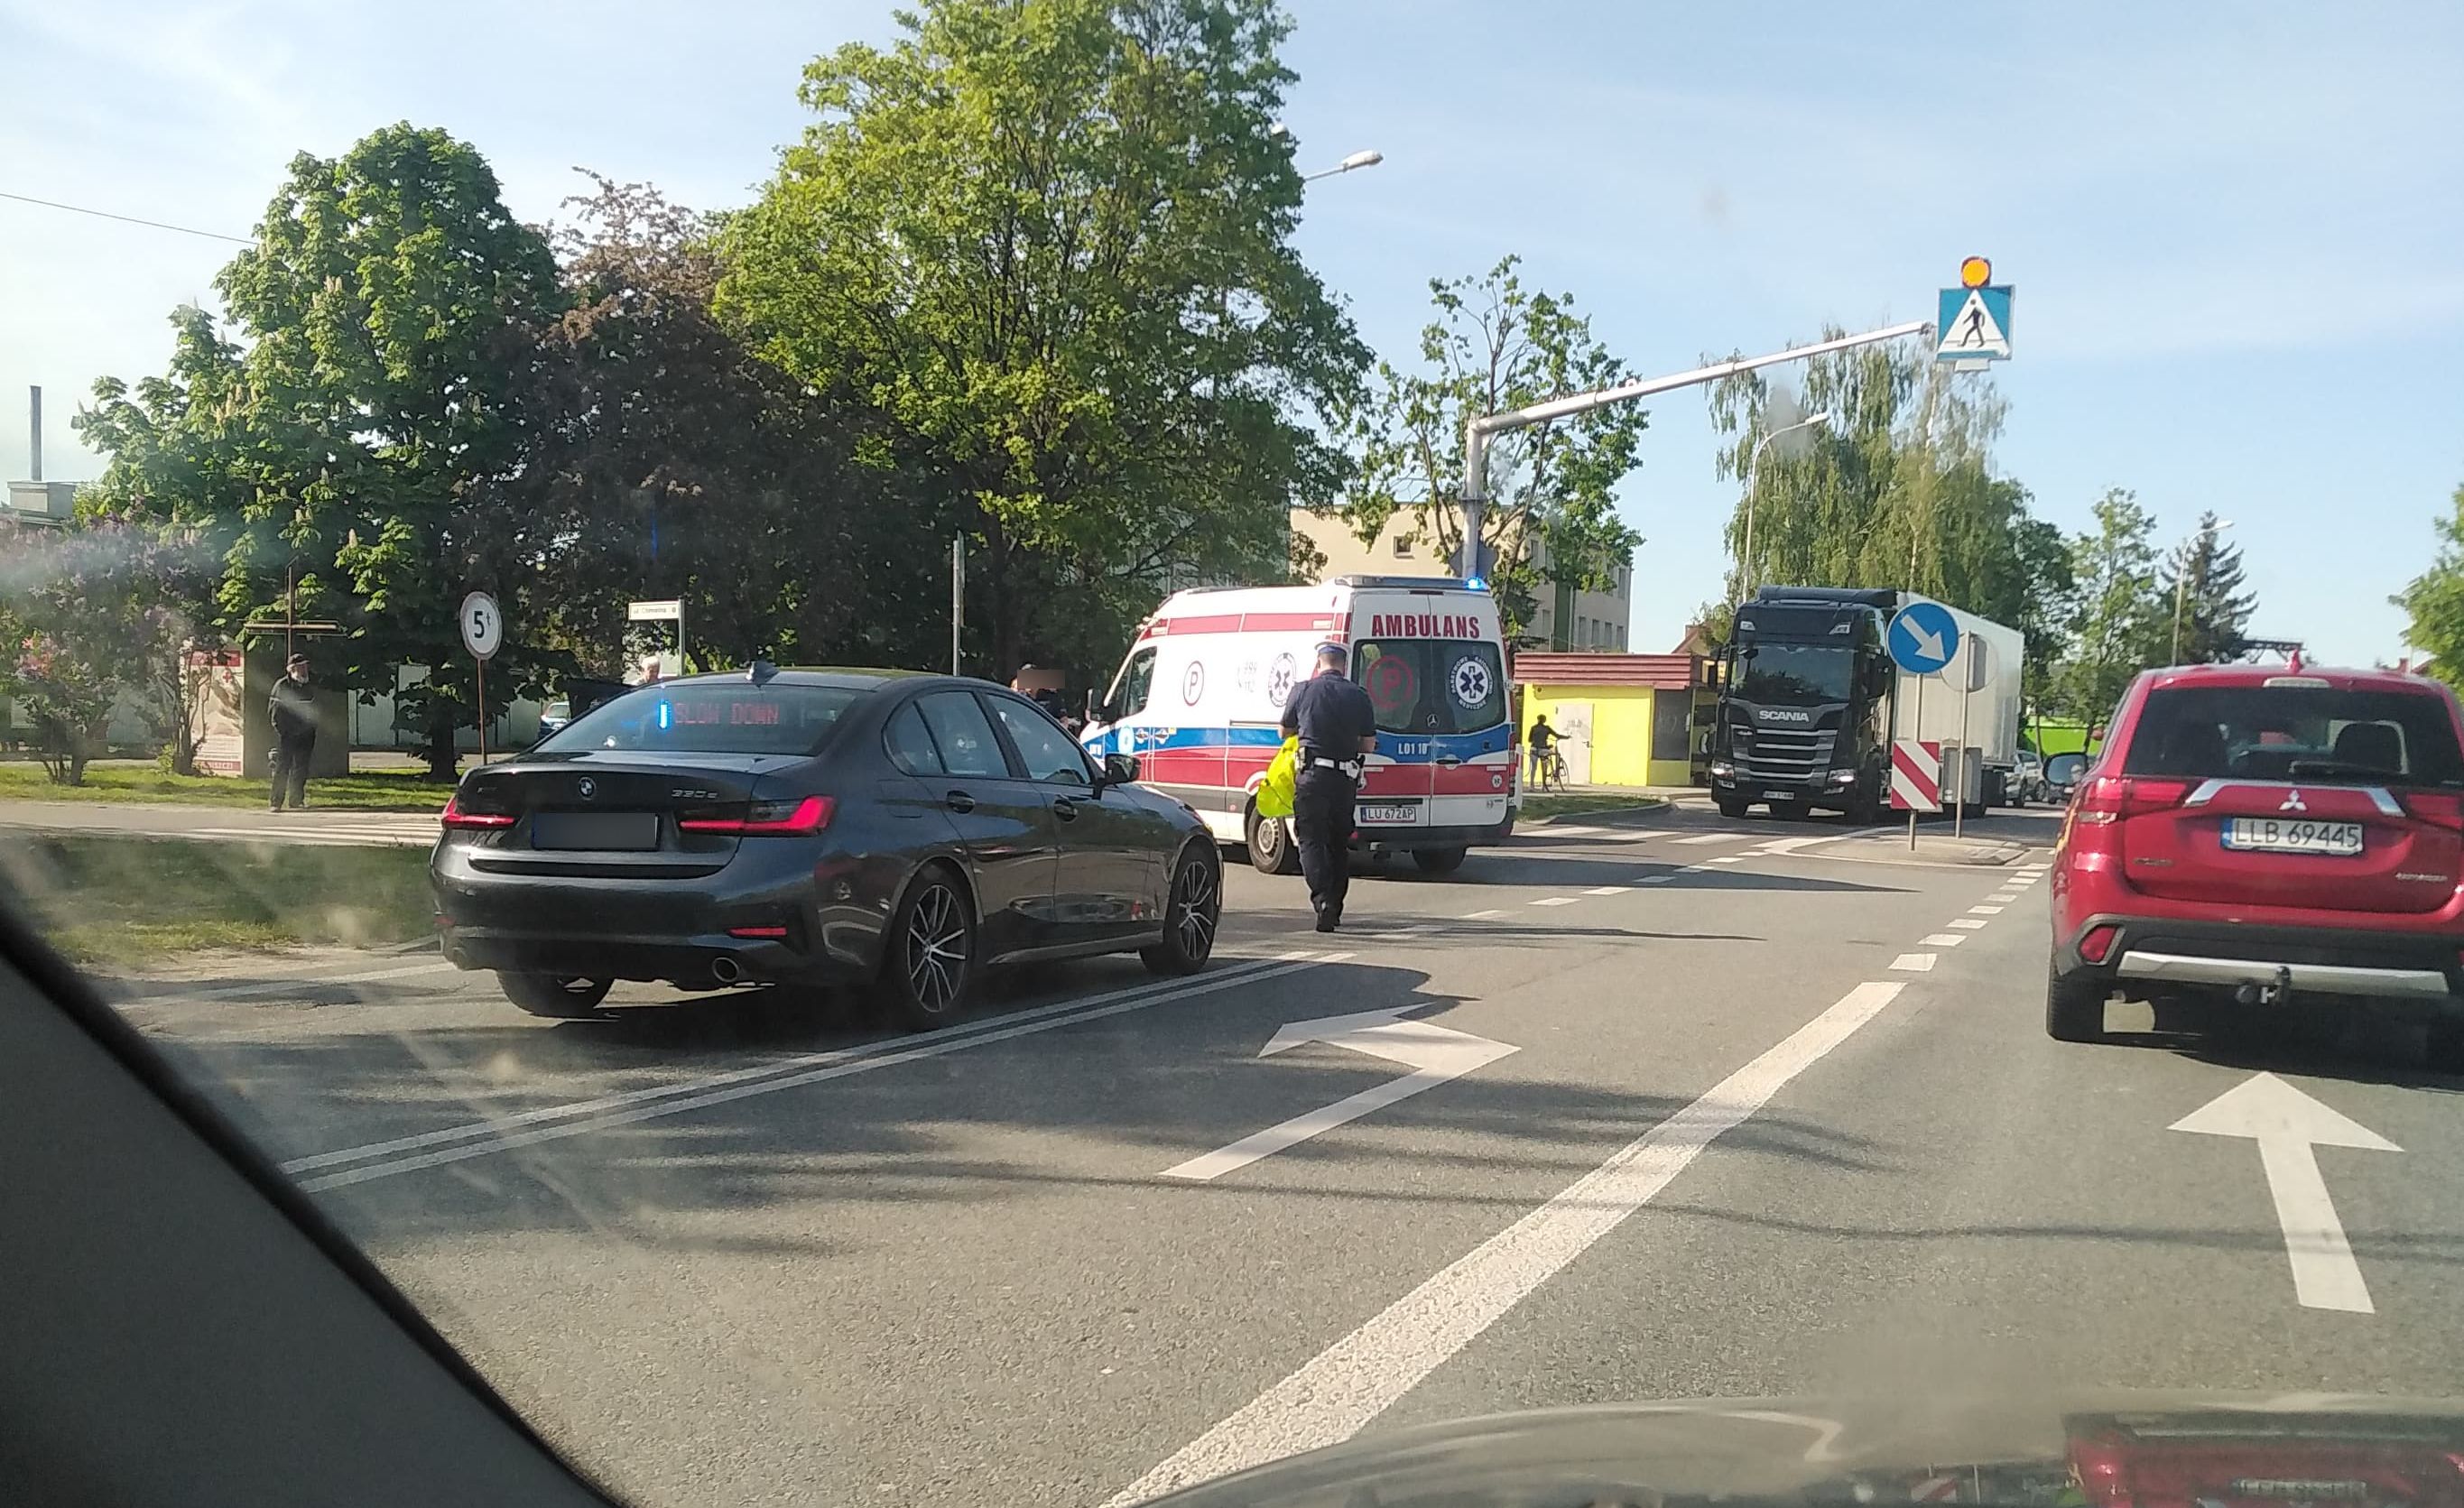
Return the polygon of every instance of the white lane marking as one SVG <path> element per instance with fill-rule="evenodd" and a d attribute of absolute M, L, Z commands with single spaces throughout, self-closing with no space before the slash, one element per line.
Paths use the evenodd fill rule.
<path fill-rule="evenodd" d="M 1579 897 L 1572 896 L 1554 896 L 1535 899 L 1527 904 L 1539 907 L 1558 907 L 1574 904 L 1578 901 Z"/>
<path fill-rule="evenodd" d="M 1748 1121 L 1786 1085 L 1861 1028 L 1903 991 L 1904 981 L 1860 983 L 1825 1011 L 1547 1201 L 1443 1269 L 1109 1499 L 1106 1508 L 1124 1508 L 1201 1480 L 1350 1438 L 1558 1272 L 1657 1196 L 1718 1138 Z"/>
<path fill-rule="evenodd" d="M 1701 845 L 1749 841 L 1750 834 L 1717 832 L 1683 837 L 1671 840 L 1676 845 Z"/>
<path fill-rule="evenodd" d="M 1592 887 L 1583 893 L 1593 896 L 1611 896 L 1628 893 L 1632 886 L 1614 885 Z"/>
<path fill-rule="evenodd" d="M 280 1166 L 289 1174 L 348 1162 L 363 1165 L 299 1182 L 300 1189 L 313 1192 L 804 1085 L 1130 1012 L 1349 958 L 1349 952 L 1320 954 L 1291 953 L 1192 983 L 1140 986 L 890 1041 L 846 1048 L 564 1105 L 547 1106 L 497 1119 L 292 1160 Z M 457 1140 L 468 1143 L 385 1161 L 369 1161 Z"/>
<path fill-rule="evenodd" d="M 1837 837 L 1822 836 L 1818 837 L 1796 837 L 1774 840 L 1759 845 L 1755 852 L 1770 856 L 1784 856 L 1809 847 L 1839 841 Z"/>
<path fill-rule="evenodd" d="M 1946 948 L 1961 946 L 1968 938 L 1967 933 L 1945 932 L 1930 934 L 1920 940 L 1926 946 Z"/>
<path fill-rule="evenodd" d="M 1737 864 L 1742 862 L 1740 856 L 1723 856 L 1706 861 L 1705 865 L 1692 866 L 1698 868 L 1708 866 L 1722 866 Z"/>
<path fill-rule="evenodd" d="M 2007 905 L 2015 903 L 2022 898 L 2020 893 L 2012 891 L 2001 891 L 1988 896 L 1987 900 L 1999 905 Z"/>
<path fill-rule="evenodd" d="M 1462 919 L 1470 920 L 1491 919 L 1507 914 L 1505 910 L 1494 908 L 1488 908 L 1465 914 Z"/>
<path fill-rule="evenodd" d="M 1315 1040 L 1401 1064 L 1413 1072 L 1262 1130 L 1162 1171 L 1161 1177 L 1195 1182 L 1209 1182 L 1401 1100 L 1449 1082 L 1520 1049 L 1511 1045 L 1420 1019 L 1399 1019 L 1406 1006 L 1289 1023 L 1279 1029 L 1258 1056 L 1263 1059 Z"/>
<path fill-rule="evenodd" d="M 2017 866 L 2022 873 L 2033 874 L 2040 874 L 2050 869 L 2050 863 L 2042 863 L 2021 864 Z"/>
<path fill-rule="evenodd" d="M 2302 1306 L 2371 1315 L 2375 1308 L 2315 1156 L 2315 1146 L 2400 1152 L 2399 1147 L 2269 1072 L 2259 1072 L 2172 1125 L 2172 1130 L 2255 1140 L 2281 1230 L 2294 1279 L 2297 1300 Z"/>
<path fill-rule="evenodd" d="M 417 964 L 327 975 L 302 974 L 282 979 L 189 991 L 175 988 L 125 997 L 131 1001 L 177 1000 L 186 1001 L 238 997 L 299 990 L 313 986 L 355 984 L 440 973 L 463 973 L 451 964 L 438 959 Z M 162 981 L 129 981 L 129 983 L 157 983 Z"/>
<path fill-rule="evenodd" d="M 1640 885 L 1658 885 L 1669 883 L 1678 876 L 1674 873 L 1664 873 L 1639 877 L 1637 883 Z"/>
<path fill-rule="evenodd" d="M 1966 918 L 1956 918 L 1947 924 L 1949 928 L 1967 930 L 1974 930 L 1983 929 L 1989 924 L 1984 920 Z"/>
<path fill-rule="evenodd" d="M 1974 915 L 1991 916 L 2001 914 L 2006 907 L 1996 905 L 1979 905 L 1969 907 L 1969 913 Z"/>
<path fill-rule="evenodd" d="M 1899 954 L 1888 967 L 1894 970 L 1911 972 L 1930 972 L 1934 966 L 1936 955 L 1929 952 Z"/>
<path fill-rule="evenodd" d="M 1549 835 L 1589 837 L 1601 835 L 1604 830 L 1594 826 L 1566 826 L 1552 823 L 1546 826 L 1545 831 Z"/>

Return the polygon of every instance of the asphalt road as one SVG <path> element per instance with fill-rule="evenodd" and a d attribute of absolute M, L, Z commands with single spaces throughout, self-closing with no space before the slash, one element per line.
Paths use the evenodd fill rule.
<path fill-rule="evenodd" d="M 431 958 L 358 956 L 182 983 L 122 1006 L 158 1042 L 200 1074 L 548 1434 L 643 1504 L 936 1501 L 1101 1505 L 1366 1430 L 1526 1406 L 1714 1395 L 1961 1393 L 2021 1383 L 2450 1393 L 2464 1325 L 2464 1122 L 2406 1035 L 2366 1025 L 2316 1039 L 2162 1038 L 2120 1006 L 2121 1045 L 2062 1046 L 2042 1035 L 2046 814 L 1995 817 L 1958 848 L 1678 810 L 1643 825 L 1542 829 L 1442 879 L 1361 879 L 1341 934 L 1311 933 L 1301 884 L 1235 868 L 1218 966 L 1193 981 L 1155 982 L 1131 959 L 1070 965 L 1010 981 L 972 1022 L 923 1038 L 885 1037 L 822 1001 L 620 991 L 606 1021 L 538 1023 Z M 2299 1291 L 2258 1141 L 2169 1128 L 2231 1089 L 2298 1090 L 2402 1150 L 2323 1146 L 2314 1155 L 2361 1286 Z M 2304 1262 L 2341 1260 L 2311 1230 Z"/>

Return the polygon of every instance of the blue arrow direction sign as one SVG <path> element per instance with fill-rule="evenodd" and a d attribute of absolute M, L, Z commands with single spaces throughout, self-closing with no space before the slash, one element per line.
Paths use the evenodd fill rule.
<path fill-rule="evenodd" d="M 2009 360 L 2012 354 L 2011 341 L 2013 288 L 2009 285 L 1973 288 L 1949 288 L 1939 291 L 1936 360 L 1946 361 L 1981 361 Z"/>
<path fill-rule="evenodd" d="M 1936 601 L 1916 601 L 1901 609 L 1893 619 L 1886 638 L 1891 657 L 1902 669 L 1913 674 L 1925 675 L 1940 672 L 1955 657 L 1961 635 L 1950 610 Z"/>

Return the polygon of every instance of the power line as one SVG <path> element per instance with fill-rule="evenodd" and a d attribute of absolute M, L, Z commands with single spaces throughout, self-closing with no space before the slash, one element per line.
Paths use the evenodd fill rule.
<path fill-rule="evenodd" d="M 0 190 L 0 198 L 155 229 L 246 245 L 255 245 L 254 240 L 136 217 Z"/>

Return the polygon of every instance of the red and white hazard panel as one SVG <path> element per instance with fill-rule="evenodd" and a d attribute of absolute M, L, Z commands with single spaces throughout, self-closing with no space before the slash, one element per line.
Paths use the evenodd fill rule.
<path fill-rule="evenodd" d="M 1893 740 L 1891 753 L 1890 803 L 1895 811 L 1939 812 L 1942 808 L 1941 789 L 1943 763 L 1939 741 Z"/>

